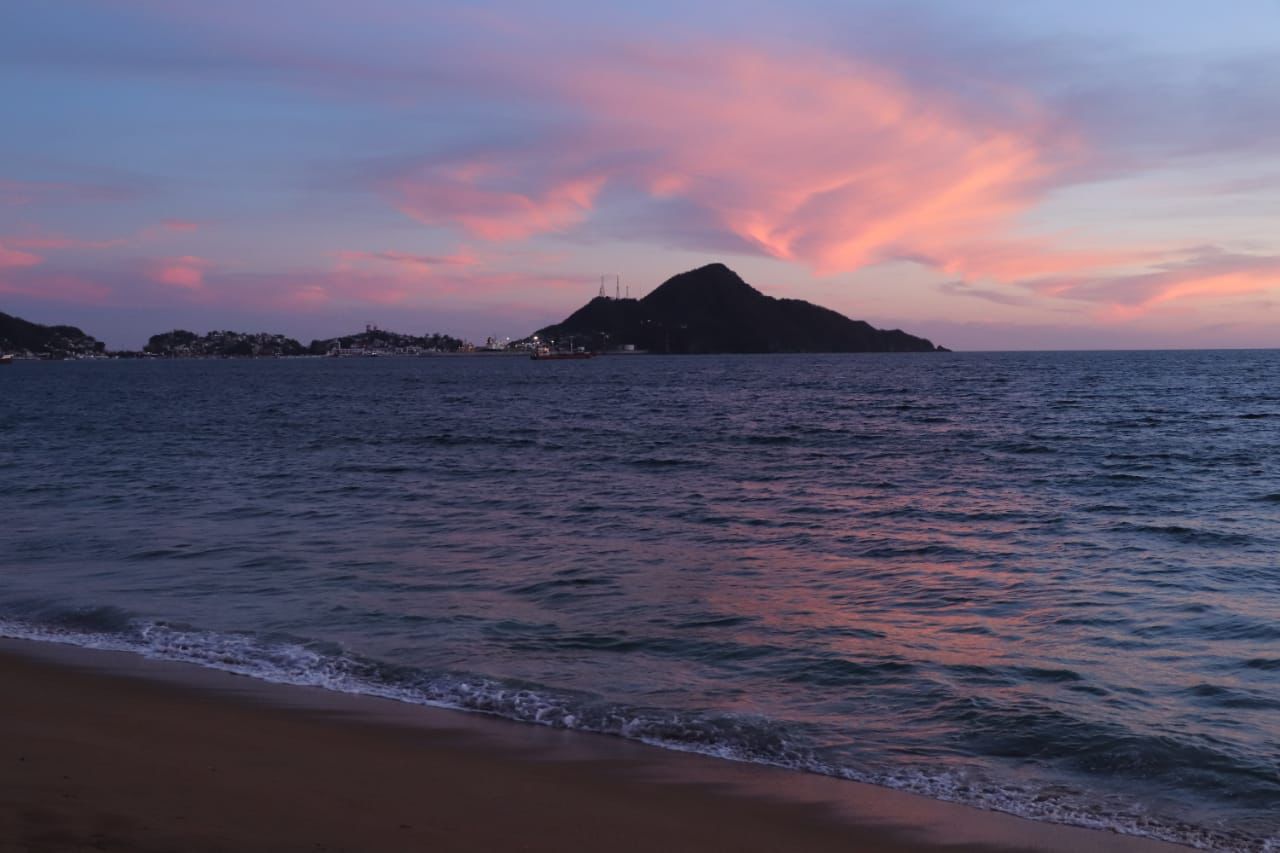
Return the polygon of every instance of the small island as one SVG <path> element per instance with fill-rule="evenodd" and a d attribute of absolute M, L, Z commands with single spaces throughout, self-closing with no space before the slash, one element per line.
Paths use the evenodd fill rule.
<path fill-rule="evenodd" d="M 150 337 L 143 351 L 146 355 L 162 357 L 268 357 L 305 355 L 309 351 L 298 341 L 280 334 L 260 333 L 244 333 L 229 331 L 212 331 L 202 336 L 190 331 L 178 329 Z"/>
<path fill-rule="evenodd" d="M 180 329 L 152 336 L 142 352 L 147 356 L 173 358 L 208 358 L 385 355 L 415 355 L 433 353 L 467 351 L 471 345 L 460 339 L 437 333 L 416 336 L 392 332 L 370 325 L 362 332 L 334 338 L 314 340 L 305 346 L 295 339 L 280 334 L 225 331 L 212 331 L 202 336 L 190 331 Z"/>
<path fill-rule="evenodd" d="M 473 351 L 475 347 L 466 341 L 446 334 L 434 333 L 417 336 L 392 332 L 370 325 L 363 332 L 335 338 L 312 341 L 307 349 L 308 354 L 333 356 L 383 354 L 414 355 L 467 352 Z"/>
<path fill-rule="evenodd" d="M 803 300 L 774 298 L 757 291 L 724 264 L 714 263 L 672 277 L 642 299 L 597 296 L 560 323 L 538 330 L 532 338 L 561 347 L 572 346 L 598 351 L 630 349 L 673 354 L 756 353 L 946 352 L 926 339 L 898 330 L 882 330 Z"/>

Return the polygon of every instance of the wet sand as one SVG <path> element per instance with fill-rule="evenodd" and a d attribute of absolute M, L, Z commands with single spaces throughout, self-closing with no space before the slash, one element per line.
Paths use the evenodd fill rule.
<path fill-rule="evenodd" d="M 120 654 L 0 639 L 0 851 L 191 851 L 370 851 L 885 851 L 1081 851 L 1096 853 L 1170 853 L 1184 848 L 1105 833 L 1027 821 L 870 786 L 645 747 L 619 739 L 557 731 L 465 714 L 307 688 L 274 686 L 233 675 Z"/>

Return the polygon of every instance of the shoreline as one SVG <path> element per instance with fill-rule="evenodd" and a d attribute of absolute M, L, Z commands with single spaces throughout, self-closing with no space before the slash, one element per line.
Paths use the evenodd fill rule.
<path fill-rule="evenodd" d="M 0 707 L 0 852 L 91 849 L 126 851 L 481 850 L 715 850 L 1006 851 L 1095 851 L 1099 853 L 1174 853 L 1188 848 L 1149 839 L 1035 821 L 859 783 L 651 747 L 617 738 L 522 724 L 476 714 L 257 680 L 199 666 L 148 659 L 139 655 L 23 640 L 1 639 L 0 674 L 7 688 Z"/>

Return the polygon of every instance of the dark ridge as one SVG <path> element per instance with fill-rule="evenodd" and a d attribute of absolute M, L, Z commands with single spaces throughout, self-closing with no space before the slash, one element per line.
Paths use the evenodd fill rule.
<path fill-rule="evenodd" d="M 566 345 L 572 337 L 575 345 L 605 350 L 631 345 L 640 350 L 662 353 L 807 353 L 830 352 L 923 352 L 946 351 L 927 340 L 898 330 L 878 330 L 863 321 L 850 319 L 834 311 L 801 300 L 772 298 L 754 289 L 724 264 L 715 263 L 674 276 L 641 300 L 596 297 L 560 323 L 536 331 L 538 339 Z"/>
<path fill-rule="evenodd" d="M 0 353 L 20 354 L 48 358 L 62 358 L 102 354 L 105 350 L 105 345 L 76 327 L 64 325 L 48 326 L 42 325 L 0 312 Z"/>
<path fill-rule="evenodd" d="M 148 354 L 167 357 L 219 357 L 290 356 L 306 354 L 307 350 L 297 341 L 279 334 L 263 333 L 245 333 L 229 331 L 212 331 L 202 336 L 186 330 L 174 330 L 166 333 L 151 336 L 143 351 Z"/>
<path fill-rule="evenodd" d="M 470 345 L 465 341 L 445 334 L 435 333 L 417 336 L 392 332 L 374 327 L 369 327 L 363 332 L 329 339 L 313 340 L 307 349 L 310 353 L 316 355 L 334 354 L 340 352 L 384 352 L 388 353 L 431 352 L 456 352 L 469 349 Z"/>

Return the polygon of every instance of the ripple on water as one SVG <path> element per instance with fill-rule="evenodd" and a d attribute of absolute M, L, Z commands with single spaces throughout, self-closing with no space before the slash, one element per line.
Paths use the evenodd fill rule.
<path fill-rule="evenodd" d="M 1280 574 L 1275 559 L 1280 454 L 1274 453 L 1280 352 L 1048 353 L 595 359 L 567 370 L 522 359 L 400 359 L 30 365 L 0 375 L 3 431 L 0 494 L 10 495 L 0 556 L 0 616 L 37 634 L 106 643 L 281 679 L 460 707 L 890 785 L 1034 817 L 1103 826 L 1225 849 L 1256 849 L 1280 832 L 1277 713 Z"/>

